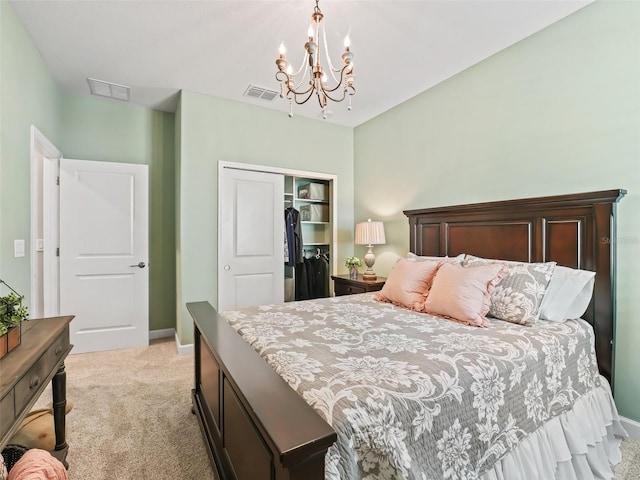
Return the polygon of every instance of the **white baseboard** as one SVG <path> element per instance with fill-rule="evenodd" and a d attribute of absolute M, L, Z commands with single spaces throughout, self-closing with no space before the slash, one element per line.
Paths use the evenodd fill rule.
<path fill-rule="evenodd" d="M 622 416 L 620 416 L 620 420 L 623 426 L 629 435 L 630 438 L 640 439 L 640 423 Z"/>
<path fill-rule="evenodd" d="M 171 337 L 175 335 L 175 329 L 173 328 L 169 328 L 167 329 L 163 329 L 153 330 L 149 331 L 149 340 L 153 340 L 155 339 Z"/>
<path fill-rule="evenodd" d="M 179 336 L 174 328 L 170 328 L 166 329 L 161 329 L 149 331 L 149 340 L 174 337 L 177 349 L 178 355 L 192 355 L 194 352 L 194 347 L 193 343 L 191 344 L 182 345 L 180 342 Z"/>
<path fill-rule="evenodd" d="M 180 340 L 178 335 L 176 331 L 175 336 L 175 341 L 177 349 L 179 355 L 192 355 L 194 352 L 194 343 L 183 345 L 180 342 Z"/>

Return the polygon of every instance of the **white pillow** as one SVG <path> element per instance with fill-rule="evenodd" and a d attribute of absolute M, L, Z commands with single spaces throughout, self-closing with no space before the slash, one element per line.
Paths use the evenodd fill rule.
<path fill-rule="evenodd" d="M 442 257 L 432 256 L 419 256 L 412 252 L 408 252 L 405 258 L 410 261 L 420 262 L 427 261 L 445 261 L 448 263 L 462 263 L 465 257 L 465 254 L 460 254 L 455 257 L 450 257 L 446 256 Z"/>
<path fill-rule="evenodd" d="M 584 270 L 574 269 L 558 265 L 554 270 L 547 290 L 541 304 L 540 311 L 540 318 L 546 320 L 557 322 L 563 322 L 569 319 L 573 319 L 580 318 L 586 310 L 592 297 L 595 280 L 595 272 Z"/>

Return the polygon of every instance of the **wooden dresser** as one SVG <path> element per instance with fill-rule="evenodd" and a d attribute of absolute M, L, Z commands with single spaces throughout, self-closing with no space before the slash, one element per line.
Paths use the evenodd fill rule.
<path fill-rule="evenodd" d="M 64 360 L 72 348 L 69 336 L 69 324 L 74 316 L 66 316 L 31 320 L 22 323 L 22 343 L 0 361 L 0 450 L 4 447 L 18 429 L 21 423 L 50 381 L 52 381 L 52 389 L 56 446 L 52 454 L 67 466 L 66 460 L 67 446 L 65 436 L 66 380 Z"/>

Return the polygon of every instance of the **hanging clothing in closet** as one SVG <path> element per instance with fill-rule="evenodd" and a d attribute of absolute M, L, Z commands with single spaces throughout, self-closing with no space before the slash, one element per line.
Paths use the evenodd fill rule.
<path fill-rule="evenodd" d="M 307 272 L 307 265 L 305 261 L 295 265 L 295 301 L 304 300 L 311 298 L 309 294 Z"/>
<path fill-rule="evenodd" d="M 307 290 L 308 298 L 325 298 L 330 296 L 329 289 L 329 265 L 328 256 L 325 254 L 319 254 L 303 260 L 306 268 Z"/>
<path fill-rule="evenodd" d="M 288 256 L 286 263 L 289 266 L 294 266 L 304 262 L 302 232 L 300 220 L 300 212 L 293 207 L 287 207 L 284 212 L 285 220 L 286 251 Z"/>
<path fill-rule="evenodd" d="M 304 262 L 302 231 L 300 220 L 300 212 L 293 207 L 287 207 L 284 212 L 285 222 L 285 253 L 286 251 L 285 265 L 294 267 L 294 300 L 303 300 L 309 298 L 308 293 L 306 268 Z"/>
<path fill-rule="evenodd" d="M 285 218 L 285 243 L 284 248 L 286 265 L 294 267 L 295 288 L 294 300 L 303 300 L 315 298 L 324 298 L 330 296 L 329 287 L 329 262 L 326 254 L 320 254 L 319 248 L 317 255 L 305 258 L 303 248 L 303 243 L 300 213 L 293 207 L 287 207 L 284 212 Z"/>

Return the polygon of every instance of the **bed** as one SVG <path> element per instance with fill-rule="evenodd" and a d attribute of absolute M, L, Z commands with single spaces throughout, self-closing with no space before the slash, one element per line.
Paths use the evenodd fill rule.
<path fill-rule="evenodd" d="M 195 326 L 195 386 L 192 400 L 210 457 L 220 479 L 296 479 L 417 478 L 521 478 L 526 471 L 548 479 L 549 457 L 560 466 L 560 478 L 588 478 L 588 474 L 607 478 L 610 463 L 617 461 L 616 439 L 624 435 L 608 389 L 614 373 L 613 348 L 615 310 L 615 207 L 624 190 L 607 191 L 407 211 L 411 251 L 420 256 L 453 257 L 460 254 L 522 262 L 555 262 L 566 267 L 596 271 L 593 295 L 582 320 L 528 327 L 497 321 L 481 329 L 429 317 L 376 301 L 371 294 L 251 308 L 219 315 L 206 301 L 187 304 Z M 372 378 L 366 365 L 384 358 L 387 374 Z M 369 403 L 385 428 L 374 427 L 360 406 Z M 363 438 L 374 444 L 382 435 L 387 442 L 378 446 L 378 455 L 362 450 Z M 351 431 L 345 434 L 330 410 L 350 419 Z M 400 404 L 412 406 L 408 428 L 402 427 Z M 374 340 L 365 350 L 357 335 L 365 328 Z M 410 393 L 391 394 L 389 385 L 406 382 Z M 414 368 L 421 360 L 435 369 L 424 372 Z M 526 398 L 519 406 L 508 406 L 509 397 Z M 429 454 L 411 451 L 421 441 Z M 366 391 L 367 398 L 358 404 L 356 390 Z M 399 370 L 409 371 L 409 377 L 399 376 Z M 370 354 L 376 347 L 384 356 Z M 595 419 L 586 428 L 584 418 Z M 282 337 L 283 329 L 293 336 Z"/>

